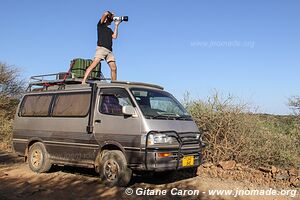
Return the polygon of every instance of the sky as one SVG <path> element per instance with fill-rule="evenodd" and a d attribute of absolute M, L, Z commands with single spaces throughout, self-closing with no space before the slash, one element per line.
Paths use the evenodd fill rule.
<path fill-rule="evenodd" d="M 117 61 L 119 80 L 153 83 L 161 85 L 181 101 L 186 92 L 190 92 L 190 99 L 206 99 L 217 91 L 226 98 L 229 94 L 254 107 L 258 107 L 258 112 L 274 114 L 290 114 L 291 110 L 287 107 L 288 97 L 299 94 L 300 54 L 300 1 L 294 0 L 281 1 L 275 0 L 264 1 L 252 0 L 188 0 L 184 1 L 166 0 L 126 0 L 122 1 L 108 0 L 1 0 L 0 9 L 0 61 L 20 68 L 22 77 L 26 80 L 33 75 L 62 72 L 67 71 L 71 60 L 75 58 L 93 59 L 97 40 L 96 26 L 103 12 L 107 10 L 113 11 L 117 16 L 129 15 L 129 21 L 120 23 L 118 40 L 114 40 L 113 51 Z M 109 66 L 104 61 L 101 68 L 105 76 L 110 77 Z"/>

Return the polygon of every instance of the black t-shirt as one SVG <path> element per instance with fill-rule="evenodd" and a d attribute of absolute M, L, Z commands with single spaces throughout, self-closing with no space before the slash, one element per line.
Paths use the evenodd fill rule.
<path fill-rule="evenodd" d="M 97 25 L 97 29 L 98 37 L 97 45 L 100 46 L 104 47 L 112 51 L 112 37 L 113 31 L 104 23 L 105 24 L 101 24 L 101 20 L 100 20 Z"/>

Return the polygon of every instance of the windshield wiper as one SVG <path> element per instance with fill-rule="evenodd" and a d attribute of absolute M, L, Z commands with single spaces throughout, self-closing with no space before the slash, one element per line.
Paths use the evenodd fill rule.
<path fill-rule="evenodd" d="M 192 120 L 191 116 L 189 115 L 184 115 L 176 117 L 177 120 Z"/>
<path fill-rule="evenodd" d="M 192 120 L 191 116 L 189 115 L 181 115 L 181 116 L 177 114 L 173 113 L 162 113 L 164 114 L 150 115 L 145 116 L 152 119 L 171 119 L 175 120 L 173 119 L 180 120 Z"/>
<path fill-rule="evenodd" d="M 175 119 L 180 116 L 176 115 L 177 114 L 157 114 L 159 115 L 151 116 L 150 117 L 150 118 L 155 119 L 160 119 L 158 118 L 165 119 Z"/>

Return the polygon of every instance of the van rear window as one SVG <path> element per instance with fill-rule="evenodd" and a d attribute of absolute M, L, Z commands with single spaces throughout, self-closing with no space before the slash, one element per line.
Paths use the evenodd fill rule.
<path fill-rule="evenodd" d="M 52 95 L 32 95 L 28 96 L 25 96 L 23 100 L 21 109 L 20 114 L 21 116 L 28 117 L 48 116 L 49 112 L 49 107 L 52 99 Z"/>
<path fill-rule="evenodd" d="M 55 101 L 52 117 L 83 117 L 87 115 L 89 110 L 90 101 L 91 95 L 90 93 L 71 93 L 67 94 L 58 94 Z"/>

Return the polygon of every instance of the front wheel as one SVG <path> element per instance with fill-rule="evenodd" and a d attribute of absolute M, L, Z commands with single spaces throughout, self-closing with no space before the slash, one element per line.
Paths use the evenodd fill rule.
<path fill-rule="evenodd" d="M 30 169 L 34 172 L 41 173 L 49 171 L 52 165 L 50 161 L 49 156 L 43 143 L 39 142 L 36 142 L 38 143 L 34 143 L 31 147 L 30 145 L 28 156 L 28 162 Z"/>
<path fill-rule="evenodd" d="M 127 186 L 131 179 L 132 175 L 132 170 L 127 167 L 127 164 L 126 159 L 124 155 L 121 151 L 115 150 L 110 150 L 105 152 L 100 162 L 99 170 L 100 176 L 100 178 L 106 186 L 112 187 L 113 186 L 119 186 L 123 187 Z"/>

